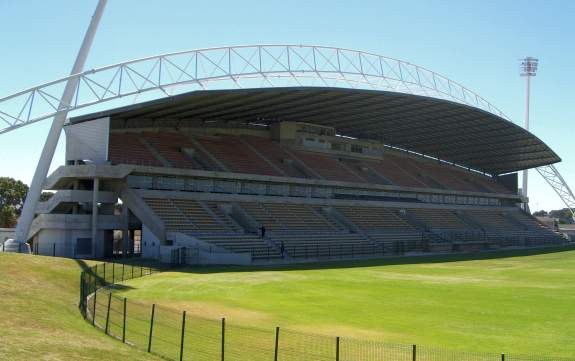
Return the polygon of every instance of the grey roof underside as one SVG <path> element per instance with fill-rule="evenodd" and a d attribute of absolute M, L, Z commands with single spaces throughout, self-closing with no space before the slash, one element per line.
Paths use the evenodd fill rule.
<path fill-rule="evenodd" d="M 535 136 L 517 125 L 500 117 L 477 108 L 441 99 L 390 92 L 350 89 L 306 87 L 276 88 L 197 91 L 70 119 L 74 123 L 109 116 L 112 120 L 111 128 L 121 128 L 135 122 L 155 124 L 208 124 L 212 122 L 231 125 L 252 123 L 267 124 L 283 121 L 300 121 L 334 127 L 339 134 L 352 137 L 374 139 L 390 145 L 430 156 L 492 174 L 501 174 L 559 162 L 560 158 L 543 142 Z"/>

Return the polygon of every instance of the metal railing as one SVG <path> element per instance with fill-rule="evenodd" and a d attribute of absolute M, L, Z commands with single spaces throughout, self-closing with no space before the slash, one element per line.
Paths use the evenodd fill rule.
<path fill-rule="evenodd" d="M 427 254 L 468 252 L 525 248 L 549 247 L 567 245 L 570 241 L 557 235 L 500 234 L 475 231 L 446 231 L 442 232 L 423 232 L 420 238 L 414 238 L 410 240 L 386 241 L 381 241 L 369 243 L 324 243 L 311 241 L 295 245 L 285 245 L 282 252 L 281 247 L 275 246 L 243 247 L 235 252 L 232 246 L 227 250 L 215 247 L 211 247 L 200 249 L 196 247 L 181 247 L 173 249 L 170 256 L 170 262 L 172 266 L 192 265 L 199 265 L 200 252 L 205 252 L 211 254 L 247 253 L 251 255 L 252 260 L 271 261 L 283 259 L 292 261 L 303 260 L 329 260 L 402 256 L 408 254 L 416 255 Z"/>

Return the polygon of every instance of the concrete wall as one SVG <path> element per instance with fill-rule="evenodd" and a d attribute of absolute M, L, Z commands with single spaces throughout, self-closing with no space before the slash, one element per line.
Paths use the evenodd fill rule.
<path fill-rule="evenodd" d="M 251 264 L 251 254 L 222 253 L 212 253 L 204 251 L 199 251 L 199 264 L 212 265 L 247 265 Z"/>
<path fill-rule="evenodd" d="M 97 164 L 105 164 L 108 156 L 109 126 L 111 120 L 107 117 L 71 125 L 64 127 L 66 137 L 66 161 L 85 160 L 89 160 Z"/>
<path fill-rule="evenodd" d="M 11 228 L 0 228 L 0 244 L 3 244 L 5 240 L 9 238 L 13 238 L 14 233 L 15 229 Z"/>
<path fill-rule="evenodd" d="M 76 245 L 78 238 L 91 238 L 91 229 L 50 229 L 46 228 L 41 230 L 34 238 L 34 242 L 32 250 L 35 253 L 37 248 L 38 254 L 50 256 L 54 255 L 60 257 L 91 258 L 92 254 L 91 253 L 79 254 L 76 253 Z M 98 239 L 103 239 L 104 235 L 104 231 L 100 230 L 98 233 Z"/>
<path fill-rule="evenodd" d="M 227 252 L 212 252 L 204 250 L 198 250 L 198 259 L 188 264 L 211 265 L 249 265 L 252 263 L 251 254 L 242 253 L 242 254 Z M 163 263 L 170 263 L 173 250 L 179 248 L 176 246 L 160 246 L 158 260 Z"/>
<path fill-rule="evenodd" d="M 141 246 L 142 258 L 149 258 L 158 259 L 160 256 L 160 247 L 161 243 L 159 239 L 150 230 L 146 225 L 142 225 L 142 233 Z"/>

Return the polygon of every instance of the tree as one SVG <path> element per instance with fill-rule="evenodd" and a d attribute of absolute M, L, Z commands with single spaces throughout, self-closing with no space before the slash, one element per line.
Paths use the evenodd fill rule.
<path fill-rule="evenodd" d="M 571 213 L 569 209 L 567 208 L 562 208 L 564 209 L 557 210 L 553 210 L 549 212 L 549 216 L 554 218 L 565 219 L 570 219 L 571 217 Z"/>
<path fill-rule="evenodd" d="M 54 194 L 55 193 L 49 192 L 42 192 L 40 198 L 40 202 L 44 202 L 49 200 Z"/>
<path fill-rule="evenodd" d="M 22 182 L 8 177 L 0 177 L 0 227 L 10 228 L 15 226 L 22 209 L 26 196 L 28 190 L 28 186 Z"/>

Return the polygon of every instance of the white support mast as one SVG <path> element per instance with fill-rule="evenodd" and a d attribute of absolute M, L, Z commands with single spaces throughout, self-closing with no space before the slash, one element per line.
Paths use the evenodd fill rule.
<path fill-rule="evenodd" d="M 15 233 L 15 240 L 19 242 L 27 242 L 29 231 L 35 215 L 36 209 L 53 157 L 59 139 L 72 101 L 80 78 L 78 77 L 71 77 L 67 82 L 59 104 L 59 110 L 55 115 L 34 175 L 25 202 Z M 98 4 L 91 20 L 80 49 L 72 69 L 71 75 L 77 74 L 82 72 L 94 38 L 97 29 L 106 5 L 107 0 L 99 0 Z"/>
<path fill-rule="evenodd" d="M 521 60 L 521 76 L 524 76 L 526 79 L 526 94 L 525 115 L 524 128 L 529 131 L 530 91 L 530 81 L 531 77 L 535 76 L 538 66 L 538 59 L 531 57 L 527 57 Z M 528 200 L 528 170 L 524 170 L 522 178 L 522 195 Z M 524 209 L 528 212 L 528 206 L 526 202 L 524 205 Z"/>

